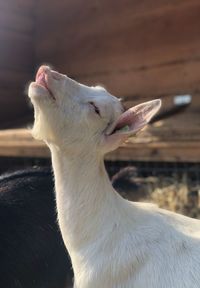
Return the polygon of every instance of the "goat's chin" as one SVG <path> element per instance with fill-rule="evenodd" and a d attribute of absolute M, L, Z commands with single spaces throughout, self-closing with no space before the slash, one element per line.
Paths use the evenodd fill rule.
<path fill-rule="evenodd" d="M 43 124 L 41 125 L 37 125 L 39 124 L 35 122 L 33 127 L 31 131 L 33 137 L 37 140 L 41 140 L 46 142 L 47 141 L 51 139 L 52 138 L 50 129 L 49 131 L 45 128 Z"/>
<path fill-rule="evenodd" d="M 41 140 L 47 142 L 53 142 L 55 138 L 55 136 L 52 130 L 52 128 L 49 124 L 50 121 L 49 121 L 48 117 L 46 117 L 41 113 L 35 113 L 35 119 L 33 127 L 31 132 L 33 137 L 37 140 Z"/>

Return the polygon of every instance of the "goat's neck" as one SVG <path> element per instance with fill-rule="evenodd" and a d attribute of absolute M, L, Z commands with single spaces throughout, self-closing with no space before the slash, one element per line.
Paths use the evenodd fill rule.
<path fill-rule="evenodd" d="M 79 155 L 69 155 L 53 148 L 51 148 L 52 156 L 52 161 L 55 177 L 56 201 L 57 201 L 58 217 L 59 223 L 65 244 L 70 252 L 82 248 L 95 240 L 102 231 L 103 227 L 108 224 L 110 216 L 112 212 L 112 208 L 116 207 L 114 202 L 118 201 L 119 197 L 113 189 L 104 167 L 103 159 L 89 153 L 83 153 Z"/>

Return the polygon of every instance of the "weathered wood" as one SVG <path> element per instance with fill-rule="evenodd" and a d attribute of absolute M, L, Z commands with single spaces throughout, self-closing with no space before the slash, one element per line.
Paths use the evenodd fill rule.
<path fill-rule="evenodd" d="M 176 161 L 180 162 L 184 161 L 193 162 L 200 162 L 200 140 L 196 141 L 189 141 L 185 142 L 177 141 L 170 141 L 170 139 L 165 142 L 155 140 L 157 139 L 152 139 L 151 142 L 145 142 L 142 140 L 135 142 L 125 144 L 117 150 L 111 153 L 106 156 L 106 160 L 123 160 L 130 161 L 128 160 L 151 161 Z M 42 142 L 34 140 L 33 139 L 29 131 L 25 129 L 18 129 L 16 130 L 10 130 L 0 131 L 0 156 L 30 157 L 51 157 L 47 147 Z"/>
<path fill-rule="evenodd" d="M 123 1 L 118 1 L 113 5 L 113 0 L 98 2 L 97 8 L 92 0 L 84 4 L 84 10 L 80 1 L 59 2 L 55 6 L 52 2 L 48 7 L 48 13 L 44 14 L 46 0 L 42 0 L 39 5 L 37 37 L 38 41 L 37 49 L 37 63 L 45 61 L 53 64 L 59 70 L 86 84 L 102 84 L 114 94 L 121 97 L 128 96 L 138 98 L 144 97 L 149 98 L 170 94 L 190 93 L 200 89 L 200 45 L 199 36 L 200 16 L 200 2 L 195 0 L 189 1 L 126 1 L 126 6 Z M 65 25 L 73 19 L 69 14 L 81 14 L 74 25 Z"/>
<path fill-rule="evenodd" d="M 116 72 L 105 74 L 95 74 L 85 77 L 77 76 L 77 80 L 89 85 L 101 84 L 104 86 L 113 94 L 120 97 L 131 98 L 139 99 L 144 97 L 149 99 L 171 94 L 171 95 L 192 93 L 200 91 L 200 61 L 196 60 L 197 61 L 182 61 L 179 63 L 170 64 L 156 67 L 139 70 L 137 71 L 133 70 L 129 70 L 120 72 Z"/>
<path fill-rule="evenodd" d="M 35 1 L 33 0 L 3 0 L 5 1 L 0 1 L 0 10 L 8 11 L 7 12 L 8 14 L 11 10 L 12 11 L 23 16 L 25 15 L 32 16 L 34 15 L 35 11 Z"/>
<path fill-rule="evenodd" d="M 26 99 L 23 93 L 25 83 L 32 79 L 33 66 L 45 62 L 53 64 L 59 70 L 86 84 L 103 84 L 116 96 L 124 97 L 128 105 L 145 101 L 151 98 L 162 97 L 165 108 L 172 105 L 172 95 L 190 93 L 196 93 L 192 104 L 185 113 L 150 126 L 117 150 L 106 157 L 111 160 L 188 161 L 200 161 L 200 104 L 200 53 L 200 41 L 199 37 L 200 17 L 200 0 L 142 0 L 97 1 L 89 0 L 85 2 L 81 0 L 57 1 L 40 0 L 36 3 L 32 0 L 7 0 L 0 2 L 0 93 L 0 105 L 4 111 L 0 112 L 0 122 L 6 119 L 10 121 L 14 114 L 20 117 L 27 112 Z M 0 155 L 22 157 L 49 157 L 49 151 L 43 143 L 33 140 L 26 130 L 0 132 Z M 35 8 L 37 8 L 36 38 L 32 38 Z M 37 59 L 35 64 L 34 55 L 35 47 Z M 22 114 L 16 114 L 21 110 Z"/>
<path fill-rule="evenodd" d="M 29 33 L 33 32 L 34 26 L 34 18 L 27 15 L 22 15 L 13 11 L 9 11 L 6 9 L 0 9 L 0 24 L 1 30 L 4 29 L 6 29 L 22 33 L 30 34 Z"/>
<path fill-rule="evenodd" d="M 2 89 L 4 88 L 0 88 L 0 105 L 1 107 L 5 105 L 9 105 L 10 103 L 10 107 L 14 106 L 18 104 L 21 105 L 25 105 L 28 103 L 29 103 L 28 97 L 25 93 L 25 92 L 20 89 L 10 87 L 8 90 L 8 88 Z"/>
<path fill-rule="evenodd" d="M 70 1 L 60 1 L 56 3 L 45 0 L 37 1 L 38 26 L 42 26 L 42 32 L 48 32 L 50 28 L 53 32 L 63 26 L 62 30 L 66 29 L 66 34 L 78 30 L 82 24 L 82 32 L 87 35 L 94 34 L 101 32 L 114 32 L 123 27 L 127 27 L 129 24 L 134 25 L 133 21 L 136 19 L 140 19 L 144 16 L 152 14 L 155 15 L 162 13 L 182 5 L 194 5 L 198 4 L 198 0 L 194 0 L 186 1 L 188 0 L 155 1 L 157 0 L 135 1 L 126 0 L 124 1 L 104 0 L 97 2 L 90 0 L 84 3 L 80 0 Z M 47 10 L 48 8 L 48 13 L 43 13 Z M 105 27 L 107 31 L 103 31 Z"/>
<path fill-rule="evenodd" d="M 22 93 L 23 93 L 28 82 L 32 79 L 33 79 L 32 73 L 25 72 L 15 71 L 11 69 L 0 69 L 0 89 L 2 88 L 6 88 L 10 89 L 11 88 L 16 89 L 20 88 Z"/>
<path fill-rule="evenodd" d="M 146 144 L 146 145 L 141 143 L 133 144 L 129 147 L 124 146 L 106 156 L 106 160 L 114 161 L 118 160 L 129 161 L 133 160 L 136 161 L 163 161 L 190 162 L 200 162 L 200 142 L 195 142 L 190 142 L 184 143 L 176 142 L 172 142 L 166 143 L 161 142 Z"/>
<path fill-rule="evenodd" d="M 0 118 L 0 128 L 9 127 L 11 125 L 15 127 L 17 127 L 15 125 L 20 123 L 19 120 L 23 118 L 29 114 L 31 114 L 28 102 L 28 97 L 23 94 L 23 90 L 17 89 L 11 89 L 7 88 L 9 89 L 0 89 L 0 105 L 1 109 Z M 24 125 L 27 122 L 23 122 Z"/>
<path fill-rule="evenodd" d="M 28 142 L 20 142 L 14 143 L 16 142 L 10 143 L 1 143 L 0 141 L 0 156 L 6 157 L 23 157 L 40 158 L 45 158 L 50 156 L 50 154 L 47 148 L 43 145 L 39 144 L 39 145 L 30 143 Z"/>
<path fill-rule="evenodd" d="M 147 67 L 153 67 L 183 60 L 194 59 L 194 56 L 200 55 L 199 27 L 200 21 L 200 3 L 197 1 L 185 1 L 180 5 L 169 5 L 170 7 L 166 9 L 166 3 L 153 10 L 146 9 L 144 14 L 134 14 L 135 6 L 139 2 L 132 1 L 127 11 L 123 1 L 119 1 L 121 8 L 118 12 L 107 17 L 100 13 L 99 18 L 88 17 L 86 22 L 77 20 L 74 25 L 66 25 L 66 15 L 55 7 L 54 14 L 44 16 L 39 18 L 39 24 L 42 28 L 38 34 L 38 46 L 37 46 L 39 61 L 44 60 L 53 64 L 75 77 L 80 76 L 89 76 L 96 73 L 104 75 L 113 71 L 118 72 L 126 70 L 143 69 Z M 51 41 L 47 31 L 51 31 L 51 36 L 57 41 Z M 78 12 L 81 6 L 77 6 Z M 88 10 L 90 6 L 83 8 Z M 50 28 L 53 22 L 53 29 Z M 146 3 L 149 1 L 142 1 Z"/>
<path fill-rule="evenodd" d="M 137 40 L 138 30 L 135 36 L 134 29 L 134 21 L 142 18 L 153 13 L 153 16 L 157 14 L 180 5 L 191 3 L 197 3 L 197 0 L 190 0 L 190 2 L 186 0 L 173 0 L 169 1 L 165 0 L 161 1 L 154 0 L 140 1 L 132 1 L 128 0 L 122 1 L 105 0 L 99 1 L 95 1 L 91 0 L 84 2 L 80 0 L 70 1 L 58 1 L 57 3 L 46 0 L 37 1 L 37 27 L 36 31 L 38 36 L 39 41 L 37 48 L 39 52 L 39 56 L 46 58 L 52 47 L 56 51 L 63 48 L 60 46 L 64 45 L 63 51 L 67 48 L 73 52 L 72 46 L 81 47 L 81 51 L 76 52 L 76 57 L 81 58 L 81 53 L 87 53 L 87 58 L 89 53 L 100 53 L 102 47 L 94 44 L 95 46 L 92 52 L 92 43 L 101 38 L 101 34 L 110 33 L 108 44 L 113 41 L 113 35 L 116 39 L 116 31 L 117 33 L 117 37 L 120 37 L 122 27 L 124 27 L 125 32 L 130 25 L 133 30 L 127 40 L 132 43 L 134 40 Z M 118 42 L 118 47 L 114 47 L 114 51 L 103 51 L 103 57 L 104 57 L 111 52 L 111 59 L 115 54 L 115 49 L 119 49 L 123 43 Z M 59 42 L 50 41 L 48 34 L 51 31 L 52 38 L 59 40 Z M 92 41 L 88 41 L 88 36 L 92 36 Z M 140 49 L 144 46 L 139 41 Z M 77 45 L 81 40 L 83 46 Z M 60 42 L 62 45 L 55 45 Z M 129 39 L 132 36 L 133 35 L 134 39 Z M 123 56 L 125 51 L 121 51 Z M 62 36 L 64 32 L 65 37 Z M 70 38 L 70 44 L 68 41 Z M 127 46 L 125 42 L 126 48 L 127 50 Z M 105 66 L 103 68 L 105 71 Z"/>
<path fill-rule="evenodd" d="M 31 135 L 30 133 L 31 132 L 26 129 L 16 129 L 12 130 L 4 130 L 0 131 L 0 156 L 4 156 L 27 157 L 49 157 L 49 153 L 48 149 L 42 142 L 34 140 Z"/>
<path fill-rule="evenodd" d="M 193 94 L 191 104 L 181 113 L 162 121 L 156 123 L 148 127 L 148 133 L 140 136 L 147 139 L 151 134 L 158 139 L 158 141 L 166 141 L 169 137 L 170 141 L 175 141 L 200 140 L 200 118 L 199 114 L 200 108 L 200 94 Z M 174 105 L 174 96 L 162 96 L 162 107 L 161 111 L 170 110 Z M 132 107 L 142 102 L 149 100 L 149 99 L 143 97 L 134 101 L 133 100 L 126 102 L 125 100 L 124 104 L 126 108 Z"/>
<path fill-rule="evenodd" d="M 34 51 L 32 34 L 28 35 L 24 34 L 20 34 L 13 31 L 0 29 L 0 56 L 1 54 L 0 61 L 0 69 L 11 69 L 15 71 L 29 71 L 32 69 L 33 65 L 34 55 Z"/>
<path fill-rule="evenodd" d="M 8 127 L 17 123 L 23 123 L 18 121 L 24 118 L 29 113 L 28 102 L 25 97 L 24 92 L 27 81 L 31 81 L 34 62 L 34 28 L 35 22 L 34 13 L 35 13 L 33 0 L 8 0 L 4 1 L 0 1 L 0 128 Z"/>
<path fill-rule="evenodd" d="M 84 23 L 92 22 L 95 20 L 98 22 L 102 21 L 102 17 L 107 18 L 116 14 L 122 13 L 122 7 L 123 9 L 123 13 L 130 13 L 133 15 L 140 15 L 146 14 L 159 9 L 165 9 L 189 2 L 186 0 L 161 0 L 163 1 L 155 0 L 145 0 L 147 1 L 134 0 L 134 2 L 131 0 L 116 1 L 112 0 L 103 0 L 99 1 L 87 0 L 84 4 L 82 0 L 64 1 L 60 1 L 55 5 L 54 1 L 42 0 L 38 0 L 37 5 L 38 13 L 43 15 L 43 11 L 48 8 L 49 16 L 55 18 L 55 14 L 60 13 L 61 18 L 56 20 L 58 21 L 56 22 L 63 21 L 63 14 L 67 17 L 63 24 L 71 24 L 76 25 L 80 21 L 84 21 Z M 74 24 L 74 20 L 77 15 L 79 16 L 77 20 Z M 190 2 L 198 2 L 198 0 L 190 0 Z M 134 10 L 132 9 L 134 6 Z"/>

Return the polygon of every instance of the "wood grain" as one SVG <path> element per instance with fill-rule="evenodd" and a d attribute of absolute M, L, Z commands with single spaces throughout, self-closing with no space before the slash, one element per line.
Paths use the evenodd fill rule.
<path fill-rule="evenodd" d="M 15 71 L 11 69 L 0 69 L 0 88 L 12 88 L 14 89 L 19 88 L 21 89 L 21 93 L 23 93 L 27 84 L 27 82 L 33 79 L 32 73 L 25 72 Z"/>
<path fill-rule="evenodd" d="M 119 73 L 114 71 L 113 73 L 105 74 L 94 74 L 86 77 L 78 76 L 75 78 L 85 84 L 92 85 L 99 84 L 104 86 L 114 95 L 131 99 L 139 99 L 144 97 L 149 99 L 163 96 L 164 95 L 169 95 L 193 93 L 199 91 L 200 91 L 200 61 L 187 61 L 183 62 L 160 66 L 137 71 L 131 70 L 123 71 Z"/>
<path fill-rule="evenodd" d="M 6 127 L 4 126 L 7 125 L 11 125 L 15 126 L 15 123 L 20 119 L 26 116 L 27 115 L 32 113 L 28 103 L 28 97 L 24 95 L 20 89 L 0 89 L 0 105 L 1 109 L 0 118 L 0 128 Z"/>
<path fill-rule="evenodd" d="M 183 142 L 185 143 L 193 141 L 200 141 L 200 118 L 199 114 L 200 108 L 200 94 L 195 94 L 197 95 L 192 95 L 192 101 L 189 107 L 181 113 L 174 116 L 165 120 L 163 120 L 148 126 L 148 128 L 140 133 L 139 138 L 135 137 L 132 141 L 135 143 L 138 141 L 149 142 L 154 141 L 163 142 L 167 141 L 174 142 Z M 174 97 L 172 96 L 166 96 L 162 98 L 162 109 L 165 110 L 171 109 L 174 105 L 173 101 Z M 142 99 L 138 101 L 139 100 L 124 102 L 124 104 L 127 108 L 132 107 L 138 104 L 138 102 L 143 102 L 150 99 Z"/>
<path fill-rule="evenodd" d="M 23 118 L 30 112 L 24 92 L 27 81 L 31 80 L 34 64 L 34 55 L 35 48 L 34 37 L 35 17 L 34 19 L 35 9 L 34 0 L 7 0 L 5 1 L 0 1 L 0 80 L 0 128 L 5 127 L 5 125 L 12 125 L 12 123 L 18 123 L 18 120 Z"/>
<path fill-rule="evenodd" d="M 184 143 L 180 141 L 169 141 L 169 138 L 167 142 L 157 141 L 153 141 L 145 143 L 142 141 L 138 141 L 137 143 L 133 143 L 125 144 L 114 152 L 110 153 L 106 156 L 106 160 L 114 161 L 118 160 L 131 161 L 129 160 L 148 161 L 174 161 L 181 162 L 185 161 L 192 162 L 200 162 L 200 148 L 199 150 L 200 141 L 189 141 Z M 51 157 L 48 148 L 42 142 L 34 140 L 31 135 L 29 130 L 23 129 L 17 129 L 15 130 L 8 130 L 0 131 L 0 156 L 29 157 L 35 158 L 40 157 L 44 158 L 47 157 Z"/>
<path fill-rule="evenodd" d="M 12 11 L 19 15 L 24 16 L 28 15 L 29 16 L 33 16 L 35 13 L 35 1 L 31 0 L 2 0 L 4 1 L 0 1 L 0 10 L 2 10 L 8 13 Z"/>
<path fill-rule="evenodd" d="M 192 142 L 194 141 L 186 143 L 175 142 L 163 143 L 164 142 L 158 143 L 160 142 L 145 145 L 141 145 L 141 143 L 136 144 L 132 144 L 131 147 L 124 146 L 113 152 L 106 157 L 106 160 L 114 161 L 118 160 L 129 161 L 133 160 L 136 161 L 152 161 L 181 162 L 200 162 L 200 152 L 199 148 L 200 142 Z"/>
<path fill-rule="evenodd" d="M 48 6 L 48 13 L 43 13 L 47 3 L 47 0 L 41 0 L 37 16 L 37 37 L 38 41 L 37 50 L 37 63 L 45 62 L 50 63 L 57 69 L 86 84 L 102 84 L 115 95 L 122 97 L 138 98 L 146 96 L 150 98 L 170 94 L 191 93 L 199 90 L 200 82 L 200 42 L 199 38 L 200 16 L 200 2 L 195 0 L 189 1 L 125 1 L 118 1 L 114 5 L 112 0 L 97 2 L 89 1 L 83 5 L 79 0 L 63 2 L 56 5 L 52 3 Z M 71 23 L 76 15 L 80 15 L 77 20 Z"/>
<path fill-rule="evenodd" d="M 200 55 L 199 27 L 200 21 L 200 2 L 196 1 L 185 1 L 180 5 L 161 5 L 149 11 L 147 7 L 143 13 L 134 13 L 137 2 L 133 1 L 129 5 L 129 10 L 125 7 L 123 1 L 119 1 L 121 8 L 117 12 L 110 15 L 99 13 L 99 17 L 94 17 L 89 5 L 84 8 L 89 9 L 91 16 L 82 21 L 77 19 L 73 25 L 67 25 L 66 16 L 64 12 L 68 9 L 59 10 L 56 6 L 50 17 L 46 12 L 45 17 L 40 9 L 41 16 L 38 20 L 38 24 L 41 30 L 38 29 L 38 44 L 37 49 L 38 57 L 38 61 L 45 61 L 51 63 L 63 71 L 75 77 L 79 76 L 90 76 L 96 74 L 105 74 L 113 71 L 118 72 L 125 70 L 144 69 L 147 67 L 154 67 L 158 65 L 191 59 Z M 48 31 L 51 31 L 51 37 L 49 37 Z M 81 7 L 77 6 L 77 13 Z M 141 1 L 147 4 L 148 1 Z"/>
<path fill-rule="evenodd" d="M 0 29 L 0 43 L 1 41 L 0 50 L 0 55 L 1 53 L 0 62 L 0 69 L 11 69 L 15 71 L 31 71 L 31 70 L 33 66 L 34 54 L 33 41 L 32 34 L 29 35 L 25 34 L 19 34 L 14 31 L 7 30 L 3 29 L 4 30 Z"/>
<path fill-rule="evenodd" d="M 14 116 L 20 118 L 28 112 L 28 106 L 23 93 L 25 84 L 33 77 L 33 69 L 43 62 L 52 64 L 60 71 L 88 85 L 101 84 L 107 88 L 113 94 L 120 97 L 124 97 L 127 106 L 159 97 L 163 99 L 164 109 L 173 104 L 173 96 L 177 94 L 184 94 L 189 93 L 193 95 L 193 101 L 190 107 L 184 113 L 150 126 L 117 150 L 107 156 L 108 160 L 137 160 L 160 161 L 200 161 L 200 41 L 199 37 L 200 17 L 200 0 L 133 0 L 118 0 L 84 1 L 80 0 L 58 1 L 39 0 L 35 2 L 31 0 L 8 0 L 0 2 L 0 54 L 0 106 L 2 110 L 0 114 L 0 121 L 9 120 Z M 34 141 L 26 130 L 0 131 L 0 155 L 22 157 L 49 157 L 49 152 L 42 142 Z"/>
<path fill-rule="evenodd" d="M 13 31 L 15 31 L 19 33 L 25 33 L 31 36 L 29 33 L 33 32 L 35 21 L 34 23 L 34 18 L 26 14 L 22 16 L 20 13 L 16 13 L 15 11 L 10 11 L 7 9 L 2 9 L 4 8 L 0 9 L 0 24 L 1 30 L 3 29 L 7 29 Z"/>

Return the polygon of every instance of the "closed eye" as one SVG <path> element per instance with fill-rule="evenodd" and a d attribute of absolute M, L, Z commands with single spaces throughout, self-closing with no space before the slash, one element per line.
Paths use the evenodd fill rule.
<path fill-rule="evenodd" d="M 97 114 L 101 117 L 100 109 L 96 106 L 94 102 L 89 102 L 89 103 L 93 108 L 96 114 Z"/>

